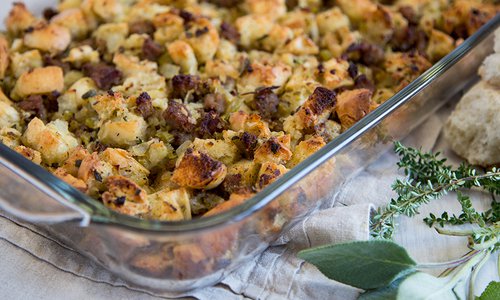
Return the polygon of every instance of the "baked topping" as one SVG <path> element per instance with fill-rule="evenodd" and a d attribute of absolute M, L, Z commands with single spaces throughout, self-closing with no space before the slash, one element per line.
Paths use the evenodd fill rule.
<path fill-rule="evenodd" d="M 0 34 L 0 118 L 1 140 L 27 158 L 47 168 L 63 180 L 119 212 L 143 218 L 173 221 L 214 214 L 240 203 L 270 184 L 346 130 L 395 93 L 402 89 L 469 36 L 499 11 L 494 1 L 456 0 L 430 6 L 421 1 L 376 1 L 372 0 L 302 1 L 265 0 L 225 1 L 152 1 L 144 0 L 118 1 L 94 0 L 80 7 L 68 3 L 45 11 L 43 17 L 36 17 L 21 3 L 15 3 L 5 22 L 7 31 Z"/>

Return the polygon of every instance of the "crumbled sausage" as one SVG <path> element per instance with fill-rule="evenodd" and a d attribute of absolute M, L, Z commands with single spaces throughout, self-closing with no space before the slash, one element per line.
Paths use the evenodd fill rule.
<path fill-rule="evenodd" d="M 68 63 L 62 62 L 62 60 L 51 56 L 47 54 L 46 53 L 43 57 L 44 66 L 57 66 L 61 68 L 64 72 L 65 73 L 69 71 L 70 69 L 70 64 Z"/>
<path fill-rule="evenodd" d="M 255 107 L 259 112 L 261 116 L 265 119 L 270 119 L 274 116 L 278 109 L 279 99 L 278 95 L 272 91 L 277 87 L 265 87 L 263 88 L 259 88 L 255 91 L 254 98 Z"/>
<path fill-rule="evenodd" d="M 162 46 L 154 41 L 153 39 L 149 38 L 144 41 L 142 48 L 142 57 L 145 59 L 152 61 L 156 61 L 164 52 L 164 50 Z"/>
<path fill-rule="evenodd" d="M 240 35 L 238 31 L 235 27 L 230 24 L 226 22 L 222 22 L 221 27 L 220 25 L 221 31 L 221 36 L 226 39 L 234 43 L 238 43 L 239 39 L 240 39 Z"/>
<path fill-rule="evenodd" d="M 255 150 L 256 150 L 258 144 L 258 140 L 256 135 L 246 132 L 244 132 L 237 136 L 232 139 L 233 143 L 237 146 L 239 151 L 242 153 L 243 157 L 247 158 L 248 159 L 253 159 Z"/>
<path fill-rule="evenodd" d="M 30 95 L 25 99 L 17 104 L 19 108 L 43 120 L 45 120 L 47 115 L 47 111 L 44 105 L 43 97 L 40 95 Z"/>
<path fill-rule="evenodd" d="M 146 92 L 142 92 L 136 99 L 136 112 L 140 114 L 145 118 L 147 118 L 153 114 L 154 113 L 154 109 L 152 104 L 150 95 Z"/>
<path fill-rule="evenodd" d="M 129 24 L 129 28 L 130 34 L 146 34 L 151 35 L 155 32 L 155 28 L 154 23 L 148 20 L 140 20 Z"/>
<path fill-rule="evenodd" d="M 200 120 L 198 128 L 198 132 L 200 137 L 212 137 L 215 133 L 220 132 L 227 128 L 227 124 L 220 117 L 217 113 L 213 111 L 208 112 L 204 113 Z"/>
<path fill-rule="evenodd" d="M 184 99 L 188 93 L 188 92 L 198 90 L 201 84 L 200 77 L 195 75 L 176 75 L 171 79 L 172 87 L 172 98 Z"/>
<path fill-rule="evenodd" d="M 368 66 L 372 65 L 376 65 L 382 62 L 384 58 L 384 50 L 379 46 L 371 44 L 364 42 L 359 43 L 355 43 L 349 46 L 346 52 L 353 60 L 358 61 Z"/>
<path fill-rule="evenodd" d="M 194 128 L 194 124 L 190 122 L 191 115 L 187 108 L 181 103 L 171 100 L 170 99 L 167 109 L 163 113 L 163 117 L 167 124 L 168 124 L 174 128 L 186 132 L 191 132 Z"/>
<path fill-rule="evenodd" d="M 375 89 L 375 86 L 373 82 L 366 77 L 366 75 L 362 74 L 355 78 L 355 83 L 354 88 L 357 89 L 367 89 L 371 91 L 373 93 Z"/>
<path fill-rule="evenodd" d="M 108 90 L 115 85 L 119 85 L 122 80 L 122 73 L 113 66 L 102 63 L 92 64 L 88 63 L 83 65 L 82 69 L 85 75 L 93 79 L 97 86 L 98 87 L 103 90 Z"/>
<path fill-rule="evenodd" d="M 52 8 L 48 7 L 43 10 L 43 16 L 45 20 L 50 21 L 51 18 L 55 16 L 59 13 L 58 11 Z"/>

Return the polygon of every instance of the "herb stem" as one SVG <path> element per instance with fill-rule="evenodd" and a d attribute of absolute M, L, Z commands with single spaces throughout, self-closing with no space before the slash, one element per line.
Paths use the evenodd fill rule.
<path fill-rule="evenodd" d="M 457 271 L 449 281 L 441 288 L 432 294 L 427 297 L 427 299 L 432 299 L 437 296 L 443 291 L 445 290 L 449 290 L 456 286 L 467 274 L 469 274 L 471 268 L 475 266 L 484 259 L 486 253 L 482 252 L 480 252 L 484 255 L 477 255 L 473 257 Z"/>
<path fill-rule="evenodd" d="M 452 236 L 469 236 L 473 234 L 475 232 L 472 230 L 465 230 L 447 229 L 438 227 L 434 227 L 436 231 L 440 234 Z"/>
<path fill-rule="evenodd" d="M 388 221 L 400 215 L 402 210 L 401 208 L 409 207 L 418 203 L 420 199 L 424 199 L 434 194 L 438 194 L 444 192 L 453 187 L 457 187 L 463 186 L 463 184 L 469 181 L 477 181 L 483 179 L 500 176 L 500 171 L 496 171 L 494 172 L 490 172 L 483 174 L 465 177 L 457 179 L 452 180 L 446 184 L 443 185 L 439 185 L 419 194 L 417 194 L 409 198 L 402 200 L 398 201 L 398 208 L 394 209 L 389 208 L 384 211 L 376 220 L 371 226 L 372 232 L 381 232 Z"/>
<path fill-rule="evenodd" d="M 419 269 L 424 269 L 445 268 L 452 268 L 462 264 L 468 261 L 480 253 L 482 252 L 478 250 L 473 250 L 468 253 L 460 258 L 455 260 L 444 262 L 436 263 L 432 263 L 418 264 L 416 268 Z"/>
<path fill-rule="evenodd" d="M 487 250 L 483 258 L 474 268 L 471 274 L 471 276 L 469 280 L 469 284 L 468 299 L 475 299 L 474 292 L 474 285 L 476 281 L 477 276 L 479 272 L 490 257 L 491 256 L 491 252 Z"/>

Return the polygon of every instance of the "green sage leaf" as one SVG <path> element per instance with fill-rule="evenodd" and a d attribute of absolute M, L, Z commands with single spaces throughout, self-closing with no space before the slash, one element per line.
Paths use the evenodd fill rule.
<path fill-rule="evenodd" d="M 410 257 L 404 248 L 390 241 L 378 240 L 369 241 L 355 242 L 317 247 L 299 252 L 298 256 L 303 259 L 316 266 L 324 275 L 333 280 L 359 288 L 367 290 L 383 287 L 388 285 L 396 279 L 413 271 L 416 264 Z"/>
<path fill-rule="evenodd" d="M 493 281 L 489 283 L 485 290 L 481 295 L 481 296 L 476 299 L 480 300 L 495 300 L 500 299 L 500 282 L 497 282 Z"/>

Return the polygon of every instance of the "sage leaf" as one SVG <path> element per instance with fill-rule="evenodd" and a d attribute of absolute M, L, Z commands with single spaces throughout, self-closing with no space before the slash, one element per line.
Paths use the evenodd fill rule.
<path fill-rule="evenodd" d="M 383 287 L 388 285 L 396 279 L 413 271 L 416 264 L 409 256 L 405 249 L 391 241 L 377 240 L 370 241 L 361 241 L 342 244 L 330 245 L 304 250 L 298 253 L 299 257 L 316 266 L 325 276 L 336 281 L 362 289 L 368 290 Z"/>
<path fill-rule="evenodd" d="M 500 282 L 497 282 L 493 281 L 489 283 L 485 290 L 481 295 L 481 296 L 476 299 L 478 300 L 496 300 L 500 298 Z"/>

